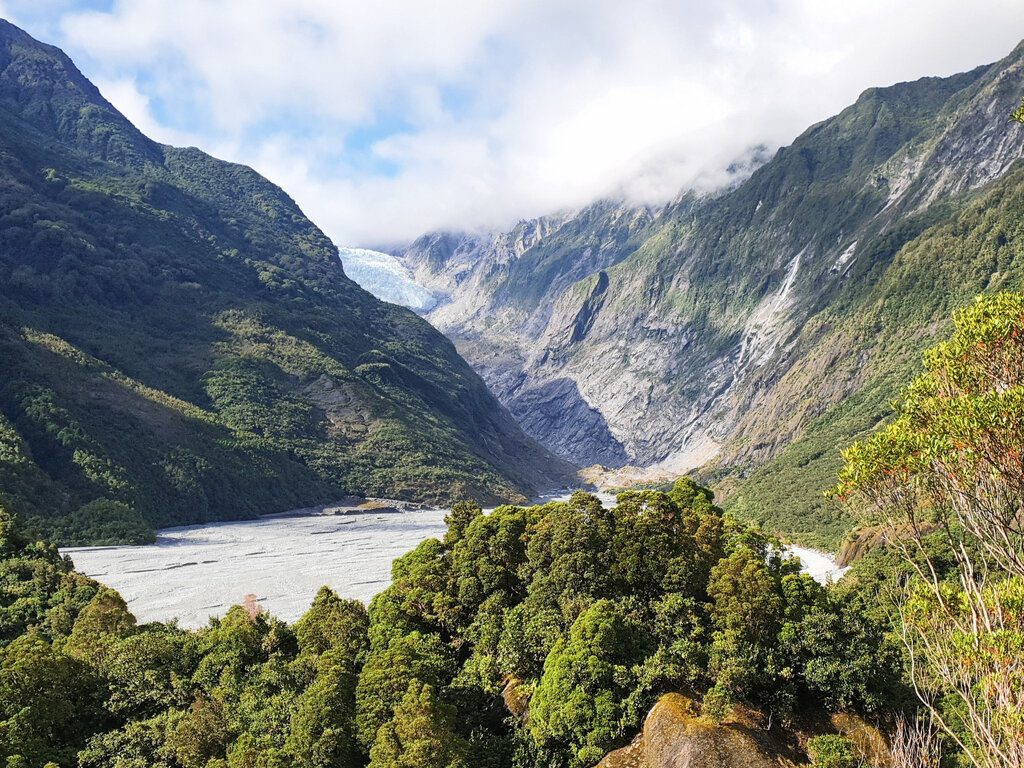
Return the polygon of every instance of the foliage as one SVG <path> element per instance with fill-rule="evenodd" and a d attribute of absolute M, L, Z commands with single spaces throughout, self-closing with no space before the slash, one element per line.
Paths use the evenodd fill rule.
<path fill-rule="evenodd" d="M 823 768 L 856 768 L 858 760 L 855 755 L 852 742 L 843 736 L 833 735 L 822 735 L 811 738 L 808 743 L 808 750 L 813 760 L 814 765 Z"/>
<path fill-rule="evenodd" d="M 60 556 L 54 546 L 41 543 L 29 543 L 18 526 L 16 517 L 0 505 L 0 645 L 10 642 L 31 629 L 48 639 L 70 633 L 76 617 L 97 593 L 99 584 L 73 571 L 70 561 Z"/>
<path fill-rule="evenodd" d="M 540 746 L 550 749 L 549 742 L 569 746 L 573 756 L 569 765 L 585 766 L 598 760 L 624 730 L 637 728 L 641 723 L 624 717 L 623 708 L 626 700 L 636 683 L 636 674 L 630 667 L 645 645 L 641 627 L 630 621 L 624 610 L 608 600 L 598 600 L 572 623 L 568 636 L 558 640 L 547 657 L 539 684 L 531 700 L 530 731 Z"/>
<path fill-rule="evenodd" d="M 366 608 L 323 587 L 304 616 L 292 626 L 238 605 L 196 632 L 159 624 L 137 624 L 118 594 L 79 576 L 47 545 L 28 543 L 15 516 L 0 516 L 0 569 L 5 597 L 0 653 L 0 758 L 87 768 L 343 768 L 376 767 L 587 768 L 630 737 L 660 694 L 682 688 L 705 692 L 705 716 L 725 715 L 736 702 L 759 706 L 784 719 L 805 708 L 841 707 L 880 712 L 901 690 L 884 614 L 864 609 L 876 585 L 841 590 L 817 585 L 781 555 L 776 542 L 723 516 L 708 490 L 684 478 L 669 491 L 624 492 L 610 509 L 588 493 L 537 507 L 502 506 L 486 515 L 469 503 L 454 506 L 444 540 L 428 540 L 394 562 L 393 583 Z"/>
<path fill-rule="evenodd" d="M 64 766 L 71 764 L 88 736 L 102 729 L 107 719 L 101 705 L 104 697 L 103 682 L 82 663 L 58 652 L 45 639 L 26 633 L 0 650 L 0 759 L 9 760 L 12 756 L 21 755 L 31 765 L 39 765 L 50 760 Z"/>
<path fill-rule="evenodd" d="M 684 478 L 668 492 L 636 491 L 621 494 L 612 509 L 581 492 L 569 500 L 532 508 L 500 507 L 485 515 L 467 506 L 452 512 L 444 541 L 428 541 L 395 563 L 393 584 L 374 600 L 370 613 L 371 652 L 359 683 L 362 743 L 387 733 L 387 714 L 413 679 L 429 684 L 442 700 L 457 707 L 471 755 L 494 754 L 494 742 L 515 745 L 501 766 L 590 766 L 634 732 L 659 694 L 682 686 L 715 691 L 726 708 L 737 701 L 767 707 L 785 718 L 806 705 L 880 709 L 900 694 L 898 663 L 884 614 L 857 615 L 869 593 L 849 589 L 842 597 L 797 573 L 796 564 L 781 557 L 773 541 L 724 517 L 707 490 Z M 500 692 L 508 708 L 494 704 Z"/>
<path fill-rule="evenodd" d="M 370 754 L 369 768 L 417 768 L 428 765 L 440 768 L 466 768 L 465 756 L 468 748 L 468 744 L 455 733 L 456 708 L 439 703 L 432 686 L 413 680 L 401 701 L 394 709 L 394 716 L 379 731 Z"/>
<path fill-rule="evenodd" d="M 865 516 L 879 519 L 915 574 L 899 603 L 902 635 L 910 658 L 913 683 L 923 706 L 972 763 L 980 768 L 1024 765 L 1024 667 L 1024 598 L 1024 490 L 1021 459 L 1024 437 L 1024 294 L 1001 293 L 978 298 L 974 305 L 955 315 L 956 334 L 925 354 L 925 372 L 901 393 L 896 420 L 870 438 L 847 449 L 835 493 L 858 504 Z M 937 528 L 947 540 L 951 568 L 937 559 L 926 542 L 926 533 Z"/>
<path fill-rule="evenodd" d="M 386 648 L 370 654 L 360 676 L 356 691 L 358 740 L 367 751 L 375 742 L 379 729 L 392 718 L 394 708 L 401 702 L 414 681 L 438 686 L 452 677 L 451 665 L 444 646 L 436 635 L 415 632 L 395 638 Z"/>

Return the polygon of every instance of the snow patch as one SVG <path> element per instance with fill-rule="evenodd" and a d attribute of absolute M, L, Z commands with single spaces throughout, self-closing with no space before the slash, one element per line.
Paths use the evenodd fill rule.
<path fill-rule="evenodd" d="M 437 299 L 430 290 L 415 282 L 409 270 L 396 258 L 389 254 L 366 249 L 350 248 L 339 248 L 339 255 L 347 275 L 362 287 L 381 300 L 404 306 L 418 312 L 427 312 L 436 305 Z"/>

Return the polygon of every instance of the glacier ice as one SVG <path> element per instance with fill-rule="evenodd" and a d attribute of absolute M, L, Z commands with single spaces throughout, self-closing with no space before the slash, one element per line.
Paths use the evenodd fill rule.
<path fill-rule="evenodd" d="M 362 287 L 381 300 L 405 306 L 417 312 L 426 312 L 436 304 L 436 299 L 430 290 L 416 283 L 409 271 L 398 259 L 387 253 L 366 249 L 341 247 L 338 252 L 347 275 Z"/>

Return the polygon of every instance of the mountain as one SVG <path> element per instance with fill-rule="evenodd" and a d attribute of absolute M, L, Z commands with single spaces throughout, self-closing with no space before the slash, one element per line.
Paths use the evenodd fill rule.
<path fill-rule="evenodd" d="M 573 213 L 521 223 L 509 232 L 482 237 L 451 233 L 429 233 L 400 253 L 418 281 L 444 299 L 426 316 L 452 340 L 531 435 L 577 464 L 638 464 L 661 476 L 693 471 L 730 493 L 726 506 L 801 540 L 834 547 L 847 524 L 821 497 L 839 465 L 838 450 L 888 414 L 887 398 L 914 373 L 921 349 L 946 328 L 951 310 L 982 290 L 1020 286 L 1022 274 L 1013 204 L 1020 181 L 1015 167 L 1024 153 L 1024 132 L 1007 118 L 1019 102 L 1024 45 L 1002 61 L 958 75 L 869 89 L 845 111 L 807 130 L 743 181 L 713 195 L 684 194 L 658 211 L 607 201 Z M 981 253 L 962 247 L 965 242 L 986 246 Z"/>
<path fill-rule="evenodd" d="M 196 149 L 155 144 L 113 108 L 60 50 L 40 43 L 6 21 L 0 24 L 0 360 L 0 503 L 28 517 L 34 529 L 67 542 L 146 538 L 152 526 L 241 518 L 358 494 L 433 501 L 465 496 L 486 500 L 522 499 L 567 468 L 525 436 L 447 339 L 409 310 L 380 302 L 345 276 L 336 248 L 283 191 L 249 168 L 217 160 Z"/>

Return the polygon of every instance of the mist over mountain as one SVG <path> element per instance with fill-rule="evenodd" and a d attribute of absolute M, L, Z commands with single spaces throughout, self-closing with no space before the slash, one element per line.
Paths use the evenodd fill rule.
<path fill-rule="evenodd" d="M 448 232 L 425 234 L 400 254 L 418 280 L 443 300 L 426 316 L 453 341 L 528 432 L 552 450 L 580 464 L 642 465 L 656 478 L 696 470 L 734 490 L 737 480 L 760 471 L 761 487 L 787 488 L 797 513 L 784 527 L 799 536 L 827 527 L 832 544 L 845 525 L 820 498 L 839 462 L 838 448 L 882 419 L 894 385 L 907 380 L 933 334 L 947 331 L 949 311 L 983 290 L 1022 285 L 1017 239 L 982 215 L 979 200 L 1005 200 L 1019 191 L 1017 164 L 1024 152 L 1024 132 L 1007 118 L 1019 103 L 1023 48 L 1019 47 L 1002 61 L 961 74 L 870 89 L 839 115 L 811 127 L 737 186 L 715 194 L 685 193 L 660 210 L 600 201 L 578 212 L 524 222 L 507 232 L 484 236 Z M 743 483 L 728 503 L 744 505 L 750 515 L 763 516 L 766 497 Z M 772 466 L 784 474 L 799 451 L 811 468 L 796 484 L 773 485 Z M 949 238 L 985 242 L 976 254 L 948 246 Z"/>

